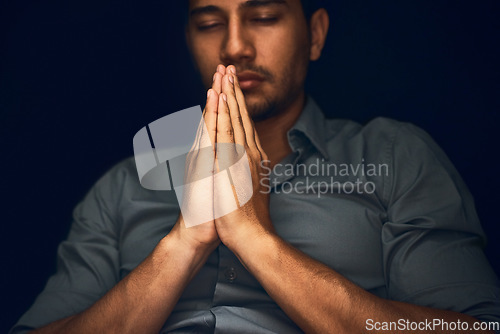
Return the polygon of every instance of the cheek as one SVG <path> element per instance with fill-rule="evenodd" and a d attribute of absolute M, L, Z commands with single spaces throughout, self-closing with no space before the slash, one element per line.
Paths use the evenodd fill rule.
<path fill-rule="evenodd" d="M 202 78 L 204 85 L 208 87 L 212 84 L 212 77 L 216 70 L 217 66 L 220 63 L 218 50 L 215 46 L 218 44 L 212 42 L 202 41 L 198 41 L 194 40 L 192 45 L 194 46 L 191 48 L 193 57 Z"/>
<path fill-rule="evenodd" d="M 279 82 L 301 80 L 302 77 L 307 70 L 309 54 L 307 47 L 307 40 L 304 42 L 299 39 L 301 36 L 294 36 L 298 39 L 293 39 L 294 34 L 289 34 L 277 40 L 281 42 L 262 48 L 262 53 L 263 59 L 270 59 L 266 63 L 270 71 L 275 74 L 276 78 Z"/>

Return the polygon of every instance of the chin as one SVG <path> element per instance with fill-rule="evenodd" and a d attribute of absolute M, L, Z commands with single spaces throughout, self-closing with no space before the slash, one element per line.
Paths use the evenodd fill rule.
<path fill-rule="evenodd" d="M 264 102 L 262 102 L 258 104 L 251 104 L 247 105 L 247 109 L 252 119 L 256 122 L 265 120 L 274 116 L 277 114 L 277 110 L 274 104 L 270 103 Z"/>
<path fill-rule="evenodd" d="M 292 100 L 291 96 L 287 99 L 286 97 L 278 96 L 270 96 L 262 94 L 249 94 L 244 91 L 247 106 L 247 110 L 251 117 L 255 122 L 265 120 L 273 117 L 281 113 L 286 110 Z"/>

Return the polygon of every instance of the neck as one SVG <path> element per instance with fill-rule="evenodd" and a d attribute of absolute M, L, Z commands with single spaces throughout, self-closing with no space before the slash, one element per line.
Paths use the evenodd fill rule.
<path fill-rule="evenodd" d="M 271 168 L 292 152 L 292 151 L 288 142 L 287 131 L 295 124 L 301 113 L 305 103 L 305 94 L 303 90 L 291 105 L 284 110 L 271 118 L 269 118 L 255 123 L 256 130 L 258 134 L 263 149 L 271 162 Z"/>

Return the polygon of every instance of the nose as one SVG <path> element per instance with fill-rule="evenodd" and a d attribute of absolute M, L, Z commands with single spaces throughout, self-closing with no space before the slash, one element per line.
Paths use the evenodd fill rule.
<path fill-rule="evenodd" d="M 245 29 L 241 22 L 233 20 L 233 21 L 229 23 L 223 43 L 221 47 L 221 52 L 220 56 L 223 63 L 227 65 L 232 64 L 236 64 L 253 60 L 255 57 L 256 52 L 252 40 L 251 36 Z"/>

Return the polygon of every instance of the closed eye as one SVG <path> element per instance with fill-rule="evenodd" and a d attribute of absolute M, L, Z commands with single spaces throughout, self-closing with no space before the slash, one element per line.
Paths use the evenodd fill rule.
<path fill-rule="evenodd" d="M 251 19 L 252 22 L 267 24 L 269 24 L 274 23 L 278 21 L 278 18 L 276 17 L 259 17 Z"/>
<path fill-rule="evenodd" d="M 197 28 L 200 31 L 205 31 L 214 29 L 222 25 L 221 23 L 215 22 L 217 23 L 213 23 L 198 25 Z"/>

